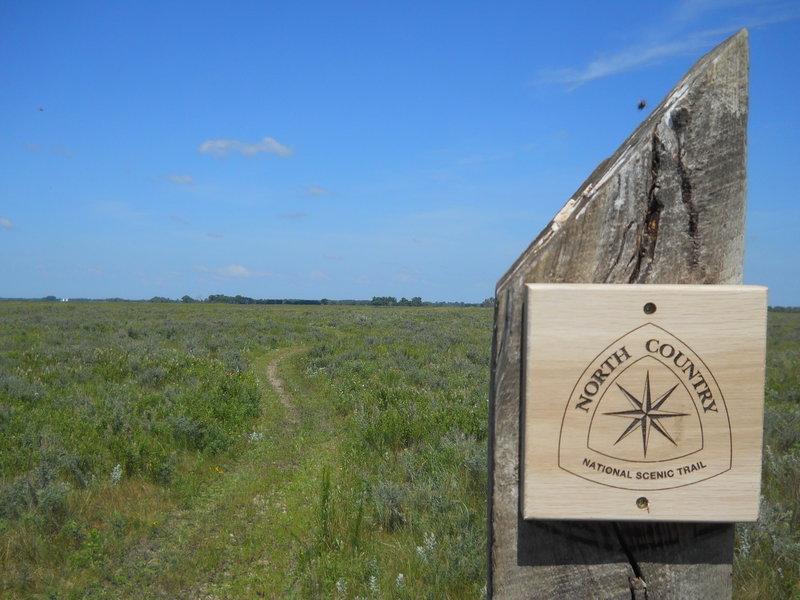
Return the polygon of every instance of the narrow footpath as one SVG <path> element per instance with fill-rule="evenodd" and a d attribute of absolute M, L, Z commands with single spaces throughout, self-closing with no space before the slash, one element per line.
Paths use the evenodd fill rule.
<path fill-rule="evenodd" d="M 304 349 L 295 347 L 276 350 L 253 359 L 251 366 L 263 382 L 263 411 L 243 443 L 238 456 L 221 459 L 210 468 L 214 474 L 197 494 L 186 501 L 187 507 L 158 515 L 153 531 L 124 557 L 104 566 L 104 583 L 85 597 L 101 599 L 109 598 L 196 600 L 216 600 L 242 598 L 288 598 L 297 595 L 293 574 L 297 566 L 297 559 L 315 522 L 313 495 L 318 491 L 321 465 L 330 461 L 337 452 L 338 440 L 331 439 L 322 400 L 306 389 L 304 380 L 291 360 Z"/>

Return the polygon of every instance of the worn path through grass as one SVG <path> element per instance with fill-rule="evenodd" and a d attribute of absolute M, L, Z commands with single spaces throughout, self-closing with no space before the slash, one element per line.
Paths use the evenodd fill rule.
<path fill-rule="evenodd" d="M 287 413 L 287 420 L 292 423 L 297 423 L 299 419 L 298 408 L 286 390 L 286 384 L 279 372 L 279 365 L 280 361 L 287 354 L 296 354 L 301 349 L 295 349 L 275 356 L 268 364 L 265 370 L 268 381 L 272 389 L 276 394 Z"/>
<path fill-rule="evenodd" d="M 320 472 L 337 455 L 337 442 L 329 433 L 328 413 L 304 387 L 299 360 L 303 348 L 289 348 L 254 358 L 252 365 L 262 383 L 264 409 L 240 456 L 234 461 L 212 467 L 218 476 L 188 508 L 163 516 L 147 539 L 110 569 L 104 584 L 83 598 L 173 598 L 177 599 L 276 598 L 302 597 L 294 582 L 295 559 L 309 528 L 315 527 L 315 507 L 308 500 L 318 495 Z"/>

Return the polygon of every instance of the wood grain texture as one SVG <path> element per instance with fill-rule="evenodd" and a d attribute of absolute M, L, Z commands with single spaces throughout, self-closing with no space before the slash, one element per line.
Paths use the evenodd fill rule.
<path fill-rule="evenodd" d="M 742 281 L 746 171 L 746 132 L 748 97 L 748 48 L 746 31 L 741 31 L 701 59 L 610 159 L 601 164 L 497 284 L 491 380 L 489 447 L 489 597 L 504 600 L 550 598 L 667 599 L 730 599 L 732 587 L 733 524 L 560 521 L 523 521 L 520 509 L 521 342 L 526 283 L 698 283 L 736 284 Z"/>
<path fill-rule="evenodd" d="M 759 286 L 728 285 L 588 284 L 528 284 L 524 346 L 523 514 L 525 518 L 594 520 L 739 522 L 757 519 L 760 496 L 762 427 L 766 334 L 767 288 Z"/>

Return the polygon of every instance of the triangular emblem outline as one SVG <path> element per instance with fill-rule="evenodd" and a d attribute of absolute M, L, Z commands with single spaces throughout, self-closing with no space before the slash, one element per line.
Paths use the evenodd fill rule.
<path fill-rule="evenodd" d="M 609 487 L 644 490 L 665 489 L 690 485 L 715 477 L 730 470 L 733 465 L 733 444 L 730 417 L 725 400 L 715 376 L 703 359 L 687 344 L 679 337 L 667 330 L 651 322 L 647 322 L 618 337 L 608 344 L 590 360 L 575 381 L 566 400 L 559 433 L 557 464 L 560 468 L 581 478 Z M 565 435 L 573 436 L 578 432 L 568 423 L 574 422 L 569 409 L 581 384 L 594 367 L 596 368 L 600 361 L 628 338 L 638 339 L 647 335 L 646 328 L 677 342 L 691 354 L 690 359 L 709 378 L 708 383 L 713 382 L 714 398 L 719 409 L 716 414 L 723 418 L 724 424 L 715 425 L 715 433 L 708 448 L 709 434 L 703 424 L 705 409 L 698 406 L 690 391 L 689 397 L 700 418 L 703 443 L 702 448 L 685 456 L 696 454 L 691 460 L 695 461 L 703 458 L 712 446 L 728 455 L 722 464 L 718 462 L 716 466 L 679 481 L 635 483 L 629 480 L 616 483 L 605 479 L 599 473 L 587 472 L 575 462 L 577 448 L 572 445 L 565 446 Z M 586 426 L 584 438 L 584 450 L 600 456 L 608 456 L 589 448 L 588 443 L 590 426 Z M 660 461 L 666 465 L 675 464 L 685 457 L 681 456 Z M 634 470 L 637 463 L 646 468 L 648 461 L 629 461 Z M 596 411 L 600 398 L 590 410 Z M 662 363 L 673 375 L 678 374 Z M 623 376 L 621 371 L 617 376 Z"/>

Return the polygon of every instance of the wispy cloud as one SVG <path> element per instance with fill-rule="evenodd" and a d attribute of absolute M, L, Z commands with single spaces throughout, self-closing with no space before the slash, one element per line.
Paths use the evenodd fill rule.
<path fill-rule="evenodd" d="M 317 281 L 328 281 L 332 279 L 330 275 L 320 270 L 315 269 L 311 271 L 309 275 L 312 280 Z"/>
<path fill-rule="evenodd" d="M 344 257 L 340 255 L 334 254 L 326 254 L 322 256 L 327 260 L 336 260 L 341 261 L 339 260 L 344 260 Z"/>
<path fill-rule="evenodd" d="M 673 22 L 688 22 L 699 18 L 708 13 L 723 10 L 731 10 L 740 7 L 773 5 L 773 7 L 777 4 L 772 0 L 681 0 L 677 5 L 671 17 Z"/>
<path fill-rule="evenodd" d="M 285 158 L 290 156 L 294 153 L 293 149 L 279 142 L 271 137 L 264 137 L 260 142 L 247 142 L 231 139 L 217 139 L 207 140 L 200 144 L 197 150 L 201 153 L 211 154 L 216 157 L 220 158 L 228 156 L 231 152 L 237 152 L 247 157 L 251 157 L 260 153 L 273 154 Z"/>
<path fill-rule="evenodd" d="M 56 146 L 53 150 L 55 154 L 67 158 L 73 158 L 75 154 L 73 150 L 66 146 Z"/>
<path fill-rule="evenodd" d="M 538 83 L 565 85 L 571 90 L 594 80 L 650 67 L 674 57 L 695 54 L 700 51 L 709 49 L 741 28 L 755 28 L 800 19 L 800 5 L 768 0 L 683 0 L 664 21 L 664 25 L 658 29 L 645 32 L 640 41 L 618 51 L 603 54 L 581 67 L 548 68 L 539 72 Z M 718 13 L 713 16 L 715 22 L 725 24 L 712 28 L 697 28 L 697 20 L 710 17 L 711 13 Z"/>
<path fill-rule="evenodd" d="M 183 225 L 189 225 L 190 223 L 189 221 L 179 216 L 175 215 L 171 215 L 169 218 L 174 222 Z"/>
<path fill-rule="evenodd" d="M 420 277 L 421 273 L 419 269 L 410 269 L 404 266 L 395 276 L 395 280 L 400 282 L 407 283 L 427 283 L 427 281 Z"/>
<path fill-rule="evenodd" d="M 105 217 L 111 219 L 132 222 L 139 221 L 146 216 L 146 213 L 135 209 L 125 201 L 111 200 L 98 203 L 95 207 L 98 212 Z"/>
<path fill-rule="evenodd" d="M 300 212 L 287 213 L 281 214 L 280 217 L 287 220 L 299 220 L 307 218 L 309 216 L 307 212 L 298 211 Z"/>
<path fill-rule="evenodd" d="M 251 277 L 252 275 L 251 271 L 245 267 L 240 265 L 232 264 L 219 268 L 218 270 L 219 274 L 224 276 L 236 278 L 244 278 Z"/>
<path fill-rule="evenodd" d="M 536 143 L 528 143 L 509 149 L 482 151 L 465 157 L 458 160 L 458 164 L 463 165 L 470 165 L 495 162 L 511 159 L 536 148 Z"/>
<path fill-rule="evenodd" d="M 331 192 L 327 189 L 318 186 L 312 185 L 307 185 L 306 190 L 307 194 L 311 196 L 320 196 L 329 195 Z"/>
<path fill-rule="evenodd" d="M 418 237 L 412 237 L 411 242 L 416 245 L 431 245 L 436 243 L 435 240 L 426 238 Z"/>
<path fill-rule="evenodd" d="M 192 185 L 195 183 L 193 177 L 189 175 L 170 174 L 166 176 L 167 181 L 180 185 Z"/>
<path fill-rule="evenodd" d="M 0 217 L 0 228 L 6 229 L 10 229 L 15 228 L 13 224 L 9 219 L 4 217 Z"/>
<path fill-rule="evenodd" d="M 736 29 L 719 30 L 695 32 L 682 39 L 652 44 L 643 43 L 635 45 L 612 54 L 602 56 L 579 68 L 562 68 L 543 71 L 540 75 L 540 83 L 565 84 L 573 89 L 594 80 L 644 68 L 657 64 L 668 58 L 693 53 L 699 49 L 709 47 L 725 33 L 730 33 Z"/>
<path fill-rule="evenodd" d="M 76 155 L 73 150 L 66 146 L 60 145 L 51 148 L 47 151 L 62 157 L 72 158 Z M 45 148 L 38 144 L 33 142 L 25 142 L 24 145 L 26 149 L 32 152 L 44 152 Z"/>
<path fill-rule="evenodd" d="M 224 234 L 217 232 L 207 232 L 206 235 L 207 237 L 216 239 L 220 239 L 224 238 Z"/>
<path fill-rule="evenodd" d="M 214 280 L 223 281 L 234 279 L 260 278 L 267 277 L 279 277 L 281 276 L 270 272 L 253 270 L 242 265 L 236 264 L 231 264 L 213 268 L 204 265 L 197 265 L 192 268 L 197 273 L 203 274 Z"/>
<path fill-rule="evenodd" d="M 464 158 L 459 161 L 459 164 L 466 165 L 478 164 L 482 163 L 493 162 L 512 158 L 516 155 L 516 151 L 507 151 L 494 154 L 475 155 Z"/>

